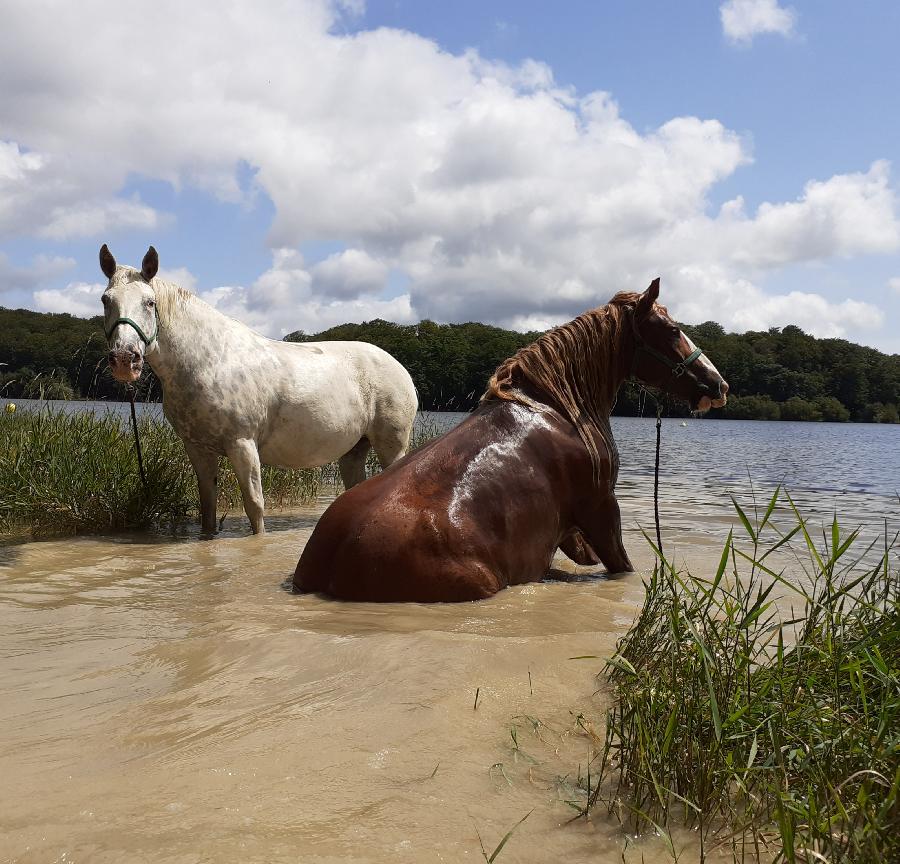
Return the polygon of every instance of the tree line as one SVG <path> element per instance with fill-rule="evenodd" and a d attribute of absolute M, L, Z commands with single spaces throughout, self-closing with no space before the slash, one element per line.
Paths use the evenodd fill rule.
<path fill-rule="evenodd" d="M 900 422 L 900 355 L 890 355 L 840 339 L 817 339 L 794 325 L 739 334 L 727 333 L 718 323 L 708 322 L 698 325 L 684 325 L 683 329 L 707 354 L 730 384 L 728 406 L 709 415 L 741 419 Z M 287 341 L 361 340 L 375 344 L 391 353 L 411 372 L 424 410 L 471 410 L 477 403 L 498 363 L 538 337 L 539 332 L 521 333 L 479 323 L 441 324 L 426 320 L 410 326 L 375 320 L 359 324 L 343 324 L 312 335 L 298 330 L 285 337 Z M 122 399 L 123 391 L 106 370 L 106 346 L 100 316 L 86 320 L 69 315 L 0 308 L 0 395 L 10 397 Z M 642 388 L 627 384 L 622 390 L 614 413 L 629 416 L 655 411 Z M 148 368 L 140 383 L 141 398 L 159 399 L 161 389 Z M 687 406 L 668 399 L 665 409 L 668 415 L 687 414 Z"/>

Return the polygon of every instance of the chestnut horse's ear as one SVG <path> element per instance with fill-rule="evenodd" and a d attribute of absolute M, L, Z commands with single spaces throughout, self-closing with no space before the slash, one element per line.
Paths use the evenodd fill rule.
<path fill-rule="evenodd" d="M 646 318 L 650 313 L 659 295 L 660 278 L 658 277 L 653 280 L 648 288 L 640 296 L 635 308 L 635 315 L 638 320 Z"/>
<path fill-rule="evenodd" d="M 144 257 L 142 263 L 141 274 L 146 281 L 151 281 L 158 272 L 159 264 L 158 254 L 154 247 L 151 245 Z"/>
<path fill-rule="evenodd" d="M 99 259 L 102 272 L 110 279 L 113 277 L 117 267 L 114 257 L 105 243 L 100 250 Z"/>

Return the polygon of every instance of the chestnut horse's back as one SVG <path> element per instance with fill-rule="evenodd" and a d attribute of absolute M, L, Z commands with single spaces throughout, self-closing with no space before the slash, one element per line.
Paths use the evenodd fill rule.
<path fill-rule="evenodd" d="M 537 454 L 547 448 L 523 444 L 530 430 L 545 431 L 547 424 L 521 418 L 527 411 L 519 406 L 497 403 L 482 408 L 459 426 L 338 497 L 324 513 L 302 553 L 293 578 L 294 590 L 304 593 L 319 592 L 344 600 L 391 602 L 451 602 L 483 599 L 511 583 L 542 578 L 557 543 L 555 520 L 546 521 L 550 480 L 540 466 Z M 508 535 L 510 525 L 523 524 L 528 540 Z M 535 554 L 535 543 L 543 550 Z"/>
<path fill-rule="evenodd" d="M 293 577 L 294 590 L 303 593 L 322 593 L 341 600 L 381 602 L 449 602 L 478 599 L 490 596 L 502 587 L 497 578 L 479 559 L 450 551 L 457 539 L 451 525 L 440 531 L 435 524 L 433 504 L 417 499 L 407 483 L 392 471 L 370 479 L 339 496 L 322 517 L 303 551 Z"/>

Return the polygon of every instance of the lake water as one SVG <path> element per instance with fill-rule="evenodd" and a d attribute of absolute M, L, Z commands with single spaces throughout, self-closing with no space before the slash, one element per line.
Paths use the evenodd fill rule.
<path fill-rule="evenodd" d="M 146 535 L 75 538 L 0 547 L 0 862 L 313 862 L 480 862 L 479 833 L 489 853 L 512 826 L 531 811 L 499 856 L 498 862 L 621 862 L 624 836 L 602 813 L 570 825 L 572 781 L 597 744 L 575 721 L 580 713 L 602 738 L 603 696 L 594 677 L 641 605 L 641 581 L 653 559 L 639 529 L 651 531 L 655 420 L 626 418 L 613 421 L 623 461 L 619 484 L 626 545 L 639 572 L 621 578 L 518 586 L 480 603 L 443 606 L 352 604 L 289 594 L 281 586 L 328 501 L 267 517 L 268 535 L 251 537 L 243 514 L 230 515 L 216 540 Z M 665 420 L 662 435 L 661 518 L 667 552 L 700 573 L 713 567 L 732 519 L 729 494 L 750 503 L 749 472 L 761 498 L 783 480 L 815 526 L 830 519 L 833 510 L 872 537 L 897 526 L 900 428 L 883 426 Z M 660 844 L 651 837 L 629 847 L 625 860 L 664 861 Z M 694 859 L 690 838 L 680 838 L 686 862 Z M 432 421 L 449 426 L 460 416 L 432 415 Z"/>
<path fill-rule="evenodd" d="M 663 419 L 660 482 L 661 520 L 665 526 L 693 527 L 724 539 L 721 517 L 730 510 L 732 494 L 744 507 L 751 507 L 754 490 L 758 499 L 766 498 L 780 484 L 787 489 L 806 517 L 815 524 L 830 519 L 834 512 L 850 526 L 876 524 L 881 520 L 898 518 L 900 486 L 900 425 L 707 420 Z M 645 528 L 652 523 L 652 483 L 655 453 L 655 418 L 612 418 L 613 430 L 620 450 L 621 466 L 617 491 L 624 513 Z M 128 418 L 128 403 L 100 402 L 41 402 L 37 400 L 15 400 L 22 410 L 39 410 L 113 412 Z M 417 422 L 446 431 L 468 415 L 458 412 L 423 412 Z M 137 404 L 138 412 L 163 417 L 160 403 Z"/>

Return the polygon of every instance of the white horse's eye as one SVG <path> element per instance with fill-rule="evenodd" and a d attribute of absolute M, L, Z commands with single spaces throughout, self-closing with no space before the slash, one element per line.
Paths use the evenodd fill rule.
<path fill-rule="evenodd" d="M 155 301 L 152 299 L 147 299 L 145 302 L 147 307 L 152 309 L 155 305 Z"/>

